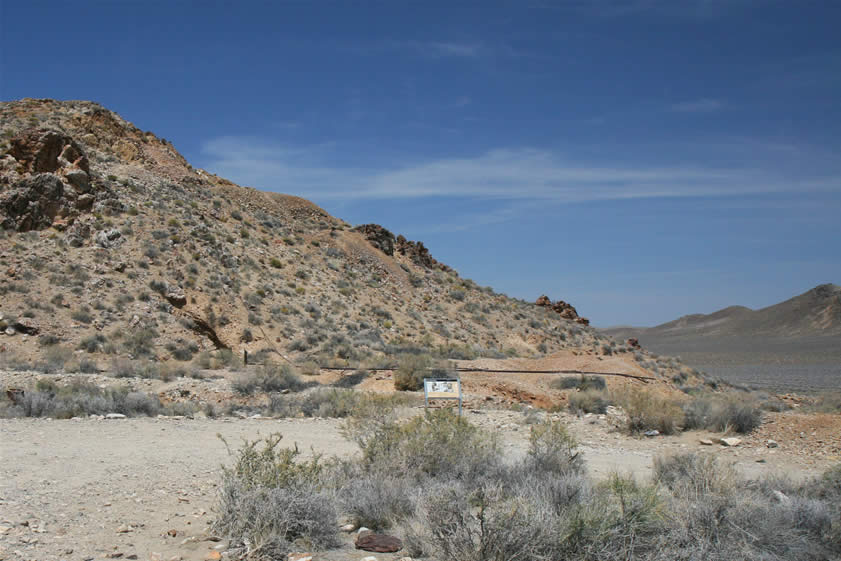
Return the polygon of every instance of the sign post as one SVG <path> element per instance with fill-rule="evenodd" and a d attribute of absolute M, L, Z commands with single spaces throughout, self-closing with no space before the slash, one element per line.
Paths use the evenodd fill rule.
<path fill-rule="evenodd" d="M 429 399 L 458 400 L 459 416 L 462 416 L 462 396 L 459 378 L 424 378 L 425 407 L 429 408 Z"/>

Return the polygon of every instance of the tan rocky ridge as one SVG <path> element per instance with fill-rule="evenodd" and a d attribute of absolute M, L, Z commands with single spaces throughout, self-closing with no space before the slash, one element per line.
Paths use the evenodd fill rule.
<path fill-rule="evenodd" d="M 583 324 L 576 314 L 560 314 L 546 307 L 514 299 L 480 286 L 432 258 L 424 246 L 372 224 L 354 228 L 303 198 L 241 187 L 204 170 L 193 168 L 168 142 L 138 128 L 103 107 L 91 102 L 24 99 L 0 104 L 0 309 L 2 328 L 11 334 L 0 336 L 1 360 L 42 361 L 61 356 L 60 348 L 96 363 L 101 371 L 116 357 L 185 363 L 204 350 L 283 354 L 292 360 L 342 365 L 391 359 L 401 352 L 431 349 L 451 358 L 541 356 L 565 350 L 590 356 L 627 353 L 633 363 L 632 351 Z"/>

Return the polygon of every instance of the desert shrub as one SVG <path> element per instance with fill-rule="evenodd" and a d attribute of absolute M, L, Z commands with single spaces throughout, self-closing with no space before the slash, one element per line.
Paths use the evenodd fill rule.
<path fill-rule="evenodd" d="M 45 373 L 52 373 L 60 371 L 64 369 L 66 364 L 73 358 L 73 351 L 65 347 L 56 345 L 47 348 L 43 354 L 43 360 L 34 366 L 38 370 Z"/>
<path fill-rule="evenodd" d="M 130 354 L 136 357 L 147 356 L 153 354 L 154 348 L 154 340 L 158 337 L 158 333 L 153 327 L 146 327 L 134 331 L 128 334 L 122 342 L 123 348 Z"/>
<path fill-rule="evenodd" d="M 297 392 L 309 387 L 314 383 L 303 383 L 289 364 L 278 365 L 273 363 L 265 363 L 257 373 L 245 375 L 236 380 L 232 384 L 233 389 L 240 394 L 247 395 L 252 394 L 257 391 L 269 393 L 287 390 Z"/>
<path fill-rule="evenodd" d="M 178 339 L 179 340 L 169 342 L 166 344 L 166 348 L 175 359 L 181 361 L 188 361 L 192 359 L 194 354 L 199 352 L 198 346 L 195 342 Z"/>
<path fill-rule="evenodd" d="M 357 370 L 350 374 L 343 376 L 333 383 L 333 386 L 341 388 L 350 388 L 359 384 L 369 376 L 369 372 L 366 370 Z"/>
<path fill-rule="evenodd" d="M 282 435 L 274 434 L 261 441 L 246 442 L 237 453 L 234 465 L 224 469 L 218 507 L 219 515 L 214 524 L 213 529 L 229 537 L 233 545 L 245 548 L 245 557 L 252 559 L 268 559 L 283 558 L 289 551 L 292 541 L 302 539 L 315 549 L 323 549 L 337 545 L 337 515 L 332 494 L 322 488 L 321 477 L 323 466 L 318 455 L 307 461 L 296 461 L 299 450 L 278 447 Z"/>
<path fill-rule="evenodd" d="M 817 398 L 813 404 L 807 407 L 807 410 L 819 413 L 831 413 L 829 414 L 841 413 L 841 391 L 830 392 L 832 391 L 823 393 Z"/>
<path fill-rule="evenodd" d="M 655 482 L 682 496 L 697 496 L 709 493 L 722 493 L 734 486 L 734 479 L 735 475 L 731 468 L 720 466 L 714 456 L 694 453 L 684 453 L 667 456 L 658 456 L 654 458 L 653 467 L 653 478 Z"/>
<path fill-rule="evenodd" d="M 83 338 L 80 342 L 77 348 L 90 353 L 98 352 L 107 341 L 106 337 L 101 334 L 96 334 Z"/>
<path fill-rule="evenodd" d="M 397 521 L 402 519 L 411 514 L 414 508 L 412 497 L 414 488 L 409 481 L 398 476 L 368 475 L 363 474 L 352 479 L 350 483 L 342 487 L 338 495 L 340 507 L 343 513 L 349 516 L 354 524 L 374 530 L 388 529 Z"/>
<path fill-rule="evenodd" d="M 454 377 L 455 373 L 451 371 L 443 361 L 437 361 L 429 355 L 423 354 L 405 354 L 400 358 L 397 370 L 394 373 L 394 386 L 396 390 L 403 391 L 415 391 L 423 388 L 423 382 L 424 378 L 438 377 Z"/>
<path fill-rule="evenodd" d="M 358 432 L 354 436 L 362 451 L 364 465 L 371 471 L 382 473 L 405 473 L 407 477 L 418 479 L 443 475 L 452 478 L 468 478 L 490 469 L 498 463 L 499 458 L 497 441 L 493 436 L 485 433 L 448 409 L 426 411 L 423 416 L 418 416 L 403 424 L 399 424 L 393 421 L 371 426 L 371 430 Z"/>
<path fill-rule="evenodd" d="M 39 335 L 38 342 L 40 346 L 50 346 L 58 344 L 61 340 L 60 338 L 54 335 L 50 334 Z"/>
<path fill-rule="evenodd" d="M 95 360 L 90 359 L 85 357 L 80 358 L 76 367 L 76 371 L 86 374 L 93 374 L 99 372 L 98 365 Z"/>
<path fill-rule="evenodd" d="M 86 324 L 90 324 L 93 320 L 92 316 L 89 309 L 85 307 L 76 310 L 71 313 L 71 318 L 76 321 Z"/>
<path fill-rule="evenodd" d="M 399 395 L 381 395 L 345 389 L 315 387 L 297 396 L 279 395 L 272 395 L 267 411 L 271 414 L 288 417 L 304 416 L 309 417 L 328 417 L 337 418 L 356 417 L 358 422 L 364 423 L 367 418 L 376 413 L 380 415 L 387 414 L 397 407 L 408 404 L 409 400 Z"/>
<path fill-rule="evenodd" d="M 606 392 L 594 389 L 590 389 L 585 391 L 574 392 L 569 395 L 569 409 L 574 412 L 595 413 L 602 414 L 606 412 L 607 406 L 611 404 L 610 398 Z"/>
<path fill-rule="evenodd" d="M 432 484 L 421 500 L 417 510 L 415 523 L 408 526 L 406 544 L 408 551 L 413 557 L 428 556 L 438 559 L 457 559 L 467 561 L 481 561 L 521 559 L 526 560 L 547 559 L 554 529 L 551 525 L 552 518 L 543 504 L 534 503 L 523 497 L 511 497 L 498 485 L 490 483 L 471 489 L 459 484 L 447 483 Z"/>
<path fill-rule="evenodd" d="M 756 400 L 740 395 L 701 394 L 695 396 L 683 406 L 685 418 L 684 425 L 686 429 L 706 429 L 723 432 L 731 430 L 738 433 L 746 433 L 750 432 L 760 425 L 762 417 L 762 407 Z"/>
<path fill-rule="evenodd" d="M 64 419 L 79 416 L 113 413 L 120 413 L 128 416 L 157 415 L 162 407 L 157 397 L 141 392 L 133 392 L 124 387 L 110 388 L 100 388 L 93 384 L 78 382 L 60 388 L 53 383 L 39 383 L 34 390 L 25 391 L 23 400 L 19 407 L 8 410 L 13 414 L 29 417 L 50 417 Z"/>
<path fill-rule="evenodd" d="M 567 430 L 565 425 L 558 421 L 545 421 L 531 427 L 526 465 L 534 471 L 558 474 L 575 473 L 581 472 L 583 468 L 583 460 L 577 449 L 577 443 Z"/>
<path fill-rule="evenodd" d="M 552 381 L 550 387 L 561 390 L 577 388 L 582 391 L 585 391 L 593 389 L 598 390 L 606 390 L 606 382 L 603 376 L 585 375 L 578 377 L 562 377 Z"/>
<path fill-rule="evenodd" d="M 655 390 L 636 388 L 631 388 L 623 392 L 613 395 L 613 400 L 623 407 L 628 417 L 627 430 L 631 433 L 638 433 L 650 430 L 657 430 L 663 434 L 672 434 L 678 431 L 684 419 L 684 414 L 679 402 L 670 396 L 660 394 Z"/>
<path fill-rule="evenodd" d="M 209 369 L 213 366 L 213 362 L 211 353 L 207 351 L 203 351 L 194 356 L 193 362 L 197 367 L 205 370 Z"/>

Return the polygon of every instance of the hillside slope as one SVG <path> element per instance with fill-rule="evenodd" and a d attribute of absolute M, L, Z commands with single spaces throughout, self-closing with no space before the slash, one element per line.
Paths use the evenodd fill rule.
<path fill-rule="evenodd" d="M 117 358 L 176 363 L 209 357 L 267 353 L 298 362 L 340 365 L 392 361 L 398 354 L 432 350 L 440 356 L 453 358 L 539 356 L 563 350 L 590 355 L 631 353 L 634 349 L 618 346 L 565 307 L 521 302 L 460 277 L 456 271 L 436 261 L 422 243 L 409 241 L 373 224 L 354 228 L 303 198 L 242 187 L 192 166 L 166 141 L 140 129 L 108 110 L 92 102 L 25 99 L 0 105 L 0 334 L 0 361 L 60 367 L 69 360 L 91 360 L 101 369 Z"/>

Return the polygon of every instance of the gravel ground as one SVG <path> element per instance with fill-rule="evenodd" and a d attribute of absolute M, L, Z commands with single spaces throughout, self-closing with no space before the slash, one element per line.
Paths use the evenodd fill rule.
<path fill-rule="evenodd" d="M 340 421 L 329 419 L 208 419 L 140 418 L 103 421 L 91 418 L 78 420 L 0 419 L 0 559 L 41 561 L 127 559 L 154 560 L 203 560 L 226 547 L 225 541 L 209 541 L 208 526 L 212 518 L 221 465 L 229 459 L 221 434 L 233 448 L 243 440 L 280 431 L 287 446 L 295 442 L 306 455 L 312 450 L 330 455 L 351 455 L 358 449 L 339 434 Z M 779 470 L 799 479 L 820 473 L 833 459 L 805 459 L 802 455 L 747 442 L 738 448 L 699 446 L 698 440 L 712 435 L 697 433 L 647 439 L 629 438 L 610 431 L 604 419 L 598 416 L 573 417 L 561 414 L 581 443 L 590 474 L 599 479 L 613 471 L 631 472 L 642 478 L 649 476 L 652 459 L 656 454 L 695 450 L 718 455 L 750 477 Z M 540 417 L 511 411 L 465 411 L 471 421 L 498 434 L 508 458 L 521 456 L 527 448 L 528 421 Z M 355 551 L 348 540 L 345 547 L 316 557 L 322 559 L 353 561 L 371 554 Z M 378 554 L 378 559 L 400 559 L 400 554 Z"/>

